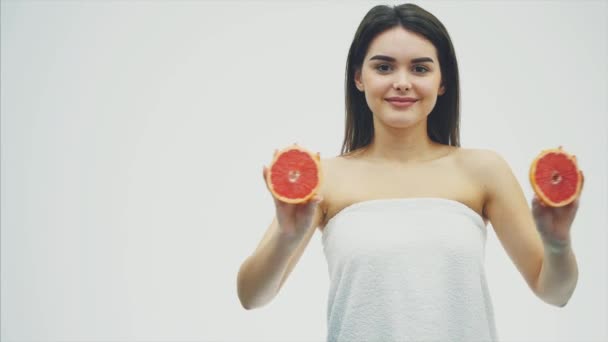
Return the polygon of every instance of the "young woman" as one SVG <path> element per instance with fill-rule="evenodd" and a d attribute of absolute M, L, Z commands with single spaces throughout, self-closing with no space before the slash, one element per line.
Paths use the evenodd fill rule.
<path fill-rule="evenodd" d="M 348 55 L 346 74 L 346 130 L 341 156 L 322 160 L 324 181 L 318 195 L 306 204 L 292 205 L 275 200 L 276 216 L 254 253 L 242 264 L 237 278 L 239 299 L 246 310 L 263 306 L 276 296 L 317 229 L 321 232 L 330 275 L 327 339 L 331 341 L 401 341 L 416 340 L 463 341 L 496 340 L 494 316 L 484 271 L 484 253 L 487 222 L 491 223 L 502 245 L 533 292 L 543 301 L 556 306 L 564 306 L 574 291 L 577 279 L 577 265 L 570 243 L 569 231 L 578 206 L 578 200 L 566 207 L 550 208 L 534 198 L 530 209 L 521 188 L 506 161 L 493 151 L 461 148 L 459 141 L 459 81 L 456 57 L 448 32 L 435 16 L 416 5 L 406 4 L 392 7 L 376 6 L 367 13 L 357 30 Z"/>

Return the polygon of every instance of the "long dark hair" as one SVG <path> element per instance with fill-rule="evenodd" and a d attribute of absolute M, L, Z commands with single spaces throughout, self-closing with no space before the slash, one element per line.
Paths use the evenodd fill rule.
<path fill-rule="evenodd" d="M 432 141 L 448 145 L 460 146 L 459 130 L 460 112 L 459 100 L 460 96 L 458 67 L 454 49 L 447 30 L 443 25 L 434 15 L 414 4 L 404 4 L 391 7 L 384 5 L 375 6 L 365 15 L 356 32 L 348 54 L 346 69 L 345 92 L 346 117 L 345 134 L 341 154 L 343 155 L 369 145 L 372 141 L 374 132 L 373 125 L 372 113 L 366 102 L 365 95 L 356 88 L 354 79 L 356 70 L 361 70 L 364 58 L 371 42 L 376 36 L 387 30 L 400 26 L 407 30 L 421 35 L 430 41 L 435 47 L 437 51 L 445 93 L 438 97 L 436 104 L 427 119 L 427 133 Z"/>

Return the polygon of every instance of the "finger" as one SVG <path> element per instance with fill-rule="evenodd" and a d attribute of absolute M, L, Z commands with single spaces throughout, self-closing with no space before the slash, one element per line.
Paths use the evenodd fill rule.
<path fill-rule="evenodd" d="M 534 196 L 532 200 L 532 209 L 534 210 L 538 210 L 540 206 L 540 202 L 537 196 Z"/>
<path fill-rule="evenodd" d="M 300 203 L 296 205 L 299 209 L 305 211 L 314 210 L 319 203 L 321 203 L 322 199 L 319 195 L 314 195 L 314 196 L 305 201 Z"/>
<path fill-rule="evenodd" d="M 293 204 L 292 204 L 282 201 L 279 199 L 273 196 L 273 199 L 275 203 L 276 208 L 280 210 L 286 210 L 291 207 L 293 207 Z"/>
<path fill-rule="evenodd" d="M 316 196 L 314 196 L 305 201 L 297 204 L 297 206 L 303 208 L 307 210 L 315 207 L 322 201 Z"/>
<path fill-rule="evenodd" d="M 536 194 L 533 199 L 533 202 L 535 202 L 537 206 L 546 207 L 546 204 L 541 200 L 543 199 L 539 198 Z"/>
<path fill-rule="evenodd" d="M 315 195 L 311 200 L 310 202 L 315 206 L 320 204 L 323 200 L 323 198 L 321 196 Z"/>
<path fill-rule="evenodd" d="M 263 176 L 264 182 L 268 190 L 270 191 L 270 189 L 267 178 L 268 170 L 266 166 L 264 166 L 263 169 Z"/>
<path fill-rule="evenodd" d="M 321 202 L 323 198 L 316 196 L 313 197 L 306 202 L 299 206 L 298 206 L 297 210 L 299 214 L 306 215 L 313 215 L 315 211 L 315 210 Z"/>
<path fill-rule="evenodd" d="M 576 198 L 574 201 L 569 204 L 570 210 L 572 210 L 576 211 L 578 209 L 579 205 L 579 198 Z"/>

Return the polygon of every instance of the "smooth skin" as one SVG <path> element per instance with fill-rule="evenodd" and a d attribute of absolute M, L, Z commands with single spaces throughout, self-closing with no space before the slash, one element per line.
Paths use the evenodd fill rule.
<path fill-rule="evenodd" d="M 356 86 L 364 95 L 373 114 L 374 140 L 370 145 L 349 154 L 320 160 L 324 181 L 316 197 L 303 204 L 286 204 L 275 200 L 276 215 L 253 254 L 242 264 L 237 281 L 239 298 L 243 306 L 248 309 L 262 306 L 271 301 L 280 290 L 297 263 L 317 228 L 321 233 L 336 214 L 353 203 L 376 199 L 428 197 L 443 198 L 463 203 L 480 215 L 486 224 L 490 222 L 506 252 L 532 291 L 545 302 L 558 306 L 565 305 L 575 288 L 578 272 L 575 258 L 570 246 L 570 229 L 578 207 L 578 199 L 568 207 L 554 208 L 543 206 L 535 197 L 530 208 L 520 185 L 506 161 L 494 151 L 480 149 L 470 149 L 444 145 L 432 141 L 427 134 L 427 117 L 445 90 L 435 47 L 422 36 L 398 27 L 382 32 L 371 43 L 361 69 L 355 75 Z M 385 100 L 392 96 L 406 96 L 418 99 L 415 104 L 407 108 L 398 108 Z M 421 63 L 420 58 L 430 58 Z"/>

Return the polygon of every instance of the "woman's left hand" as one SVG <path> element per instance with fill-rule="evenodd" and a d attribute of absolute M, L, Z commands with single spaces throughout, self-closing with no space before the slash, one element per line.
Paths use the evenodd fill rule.
<path fill-rule="evenodd" d="M 579 205 L 580 193 L 579 197 L 571 203 L 562 207 L 552 207 L 544 204 L 541 199 L 535 195 L 532 201 L 532 213 L 538 230 L 545 244 L 556 249 L 561 249 L 570 246 L 570 231 L 571 225 L 576 215 Z M 581 187 L 581 195 L 584 182 L 584 177 L 583 175 Z"/>

